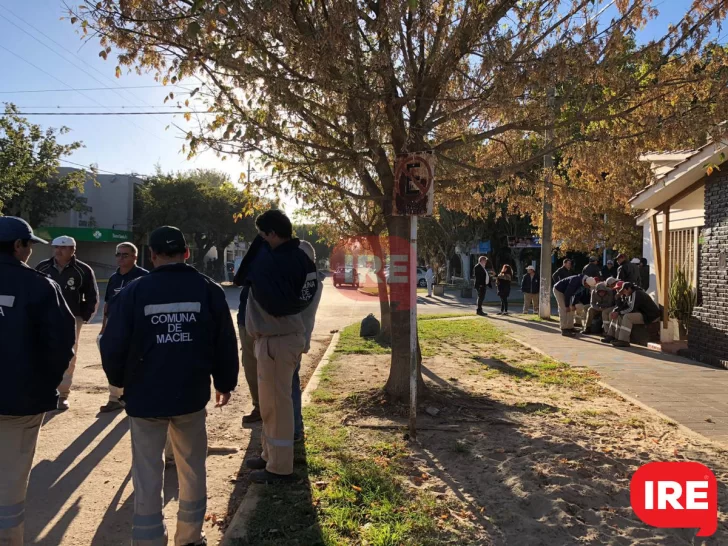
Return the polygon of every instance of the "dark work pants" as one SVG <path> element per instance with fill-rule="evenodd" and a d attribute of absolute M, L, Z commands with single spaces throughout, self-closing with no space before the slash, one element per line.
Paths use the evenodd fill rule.
<path fill-rule="evenodd" d="M 508 310 L 508 296 L 500 296 L 501 302 L 501 312 L 507 312 Z"/>
<path fill-rule="evenodd" d="M 478 286 L 477 289 L 478 296 L 477 301 L 477 308 L 479 311 L 482 310 L 482 306 L 485 296 L 486 290 L 486 286 Z"/>

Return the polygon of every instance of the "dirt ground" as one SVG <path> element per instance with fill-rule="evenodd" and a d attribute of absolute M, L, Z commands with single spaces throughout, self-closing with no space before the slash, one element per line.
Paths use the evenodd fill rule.
<path fill-rule="evenodd" d="M 451 516 L 470 529 L 469 538 L 461 543 L 491 545 L 633 545 L 728 544 L 728 516 L 720 514 L 717 534 L 707 539 L 694 538 L 695 530 L 661 530 L 640 523 L 629 506 L 629 480 L 635 468 L 652 461 L 699 461 L 712 469 L 719 482 L 719 506 L 728 507 L 728 455 L 725 450 L 695 435 L 681 431 L 676 425 L 634 405 L 591 381 L 584 385 L 548 384 L 507 363 L 542 358 L 517 344 L 495 345 L 442 346 L 438 356 L 423 359 L 423 373 L 431 393 L 419 410 L 417 443 L 409 443 L 408 471 L 410 486 L 435 493 L 438 498 L 462 502 L 463 510 Z M 389 355 L 343 356 L 330 387 L 338 399 L 345 399 L 343 423 L 349 428 L 349 443 L 367 445 L 369 436 L 406 424 L 407 407 L 388 405 L 378 390 L 368 388 L 385 382 L 389 366 Z"/>
<path fill-rule="evenodd" d="M 107 385 L 96 344 L 100 325 L 86 325 L 82 331 L 74 383 L 69 401 L 71 410 L 61 414 L 54 412 L 47 414 L 40 436 L 28 490 L 25 531 L 25 543 L 52 546 L 106 546 L 130 544 L 133 509 L 133 488 L 131 482 L 131 453 L 128 420 L 125 413 L 99 414 L 98 410 L 108 399 Z M 241 426 L 241 415 L 250 409 L 249 395 L 241 368 L 238 385 L 229 405 L 221 410 L 208 406 L 208 434 L 210 448 L 234 448 L 223 453 L 210 453 L 207 462 L 208 492 L 208 515 L 204 529 L 212 546 L 218 544 L 226 526 L 241 500 L 247 485 L 243 463 L 244 457 L 259 451 L 260 425 L 245 430 Z M 177 497 L 177 471 L 173 468 L 167 470 L 165 476 L 165 519 L 170 537 L 174 536 L 176 525 Z M 301 382 L 305 385 L 328 345 L 331 335 L 313 335 L 311 352 L 303 357 Z"/>

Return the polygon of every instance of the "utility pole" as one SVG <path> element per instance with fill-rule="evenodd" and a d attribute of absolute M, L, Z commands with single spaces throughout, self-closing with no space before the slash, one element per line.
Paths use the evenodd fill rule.
<path fill-rule="evenodd" d="M 551 265 L 552 253 L 552 207 L 553 185 L 551 179 L 551 173 L 554 163 L 552 152 L 548 150 L 552 146 L 553 136 L 553 130 L 550 126 L 545 133 L 545 147 L 547 151 L 544 157 L 544 189 L 542 211 L 541 263 L 540 274 L 539 316 L 544 319 L 549 319 L 551 315 L 551 281 L 552 269 Z M 549 107 L 553 111 L 555 100 L 555 88 L 551 88 L 548 93 Z M 554 116 L 551 116 L 550 122 L 553 122 Z"/>

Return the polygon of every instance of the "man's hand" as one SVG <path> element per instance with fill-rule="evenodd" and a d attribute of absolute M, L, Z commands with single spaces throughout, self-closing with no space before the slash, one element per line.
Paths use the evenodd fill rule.
<path fill-rule="evenodd" d="M 218 391 L 216 391 L 216 402 L 215 406 L 216 408 L 220 407 L 220 408 L 228 404 L 229 400 L 230 400 L 231 394 L 230 392 L 226 393 L 221 393 Z"/>

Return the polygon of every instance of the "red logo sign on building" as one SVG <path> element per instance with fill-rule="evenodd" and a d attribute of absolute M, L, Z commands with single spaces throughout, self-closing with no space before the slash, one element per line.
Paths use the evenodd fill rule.
<path fill-rule="evenodd" d="M 667 462 L 665 463 L 649 463 L 639 468 L 632 477 L 630 484 L 630 493 L 631 505 L 636 515 L 644 522 L 652 526 L 662 528 L 699 528 L 697 536 L 711 536 L 716 532 L 718 515 L 717 496 L 717 481 L 710 469 L 700 463 L 692 462 Z"/>

